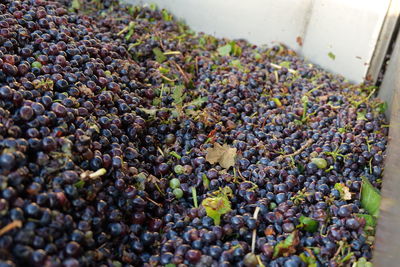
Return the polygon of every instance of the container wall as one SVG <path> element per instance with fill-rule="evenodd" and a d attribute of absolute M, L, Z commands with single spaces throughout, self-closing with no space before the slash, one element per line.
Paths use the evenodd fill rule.
<path fill-rule="evenodd" d="M 194 31 L 200 31 L 220 37 L 235 38 L 243 38 L 258 45 L 278 43 L 284 43 L 301 54 L 307 59 L 333 72 L 338 73 L 355 82 L 361 82 L 365 76 L 389 5 L 390 0 L 323 0 L 319 1 L 311 0 L 250 0 L 246 1 L 236 0 L 125 0 L 131 3 L 154 3 L 162 8 L 166 8 L 179 18 L 184 20 Z M 298 37 L 302 39 L 302 47 L 298 42 Z M 335 58 L 328 56 L 329 52 L 333 54 Z"/>
<path fill-rule="evenodd" d="M 381 266 L 390 267 L 399 266 L 400 258 L 400 199 L 399 195 L 400 189 L 400 74 L 400 35 L 399 35 L 389 62 L 380 90 L 379 96 L 389 103 L 390 124 L 389 135 L 389 140 L 386 157 L 382 189 L 381 191 L 382 197 L 380 211 L 380 215 L 378 220 L 374 256 L 374 266 Z"/>

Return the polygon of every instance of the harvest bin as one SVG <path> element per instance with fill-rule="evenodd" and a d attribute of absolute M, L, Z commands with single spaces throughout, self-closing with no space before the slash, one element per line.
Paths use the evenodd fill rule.
<path fill-rule="evenodd" d="M 193 30 L 200 31 L 220 37 L 243 39 L 259 45 L 281 42 L 293 48 L 308 60 L 345 77 L 354 82 L 361 82 L 366 78 L 371 79 L 380 86 L 378 96 L 388 104 L 386 115 L 390 123 L 389 140 L 383 178 L 382 199 L 377 227 L 373 260 L 375 266 L 399 266 L 400 256 L 400 151 L 400 37 L 400 1 L 382 0 L 383 1 L 365 0 L 339 1 L 333 0 L 314 1 L 310 0 L 294 1 L 253 0 L 247 1 L 234 0 L 230 1 L 220 0 L 147 0 L 143 1 L 127 0 L 133 4 L 155 4 L 159 7 L 168 9 L 179 19 L 183 19 Z"/>
<path fill-rule="evenodd" d="M 21 1 L 5 0 L 0 6 L 0 267 L 27 266 L 162 266 L 171 267 L 194 266 L 267 266 L 282 267 L 305 266 L 342 266 L 363 267 L 380 266 L 399 266 L 400 258 L 400 161 L 400 0 L 248 0 L 119 0 L 136 6 L 119 5 L 117 0 L 25 0 Z"/>

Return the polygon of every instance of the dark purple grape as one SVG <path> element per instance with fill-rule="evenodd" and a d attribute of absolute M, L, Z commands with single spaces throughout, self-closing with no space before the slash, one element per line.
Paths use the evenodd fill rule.
<path fill-rule="evenodd" d="M 33 117 L 34 113 L 33 109 L 31 108 L 33 107 L 27 106 L 23 106 L 20 110 L 19 115 L 20 113 L 20 117 L 24 120 L 28 121 L 29 120 Z"/>

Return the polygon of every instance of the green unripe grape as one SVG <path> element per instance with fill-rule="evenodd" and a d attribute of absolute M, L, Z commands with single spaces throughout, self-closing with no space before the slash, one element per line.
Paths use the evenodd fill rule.
<path fill-rule="evenodd" d="M 41 68 L 42 66 L 42 65 L 39 61 L 35 61 L 31 64 L 32 68 Z"/>
<path fill-rule="evenodd" d="M 175 165 L 174 170 L 174 171 L 176 174 L 180 174 L 184 173 L 184 167 L 181 165 Z"/>
<path fill-rule="evenodd" d="M 183 193 L 182 189 L 178 188 L 175 188 L 173 191 L 173 193 L 177 199 L 179 199 L 183 197 Z"/>
<path fill-rule="evenodd" d="M 175 189 L 180 187 L 180 183 L 179 179 L 175 178 L 171 179 L 169 184 L 170 186 L 170 188 Z"/>
<path fill-rule="evenodd" d="M 314 158 L 310 161 L 317 165 L 317 167 L 321 169 L 325 169 L 327 166 L 327 161 L 325 159 L 321 158 Z"/>

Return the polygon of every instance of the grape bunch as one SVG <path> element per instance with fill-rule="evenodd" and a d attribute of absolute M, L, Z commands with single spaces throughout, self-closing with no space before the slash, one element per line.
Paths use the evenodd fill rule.
<path fill-rule="evenodd" d="M 388 130 L 384 114 L 385 104 L 373 97 L 376 90 L 368 81 L 357 86 L 306 61 L 284 46 L 258 47 L 243 40 L 219 39 L 203 33 L 195 33 L 165 10 L 150 6 L 132 6 L 111 0 L 99 1 L 4 0 L 0 4 L 0 267 L 25 266 L 73 267 L 84 266 L 198 266 L 285 266 L 337 266 L 366 263 L 371 259 Z"/>

